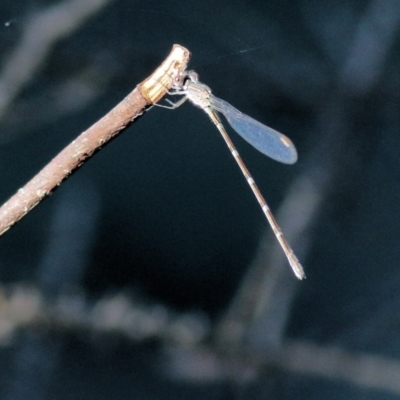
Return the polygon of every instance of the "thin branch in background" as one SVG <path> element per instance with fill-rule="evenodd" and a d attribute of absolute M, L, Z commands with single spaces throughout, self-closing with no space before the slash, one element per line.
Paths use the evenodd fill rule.
<path fill-rule="evenodd" d="M 291 341 L 286 343 L 282 350 L 281 357 L 278 361 L 278 365 L 287 370 L 308 376 L 323 377 L 336 381 L 346 382 L 360 387 L 389 392 L 400 395 L 400 364 L 397 360 L 375 355 L 350 352 L 336 347 L 320 346 L 310 344 L 302 342 Z"/>
<path fill-rule="evenodd" d="M 63 150 L 34 177 L 0 208 L 0 236 L 16 223 L 40 202 L 51 193 L 65 180 L 80 167 L 96 152 L 130 125 L 138 116 L 142 115 L 148 106 L 160 100 L 171 88 L 174 77 L 185 70 L 190 57 L 189 50 L 175 44 L 170 54 L 155 72 L 130 93 L 127 97 L 102 118 L 83 133 Z"/>
<path fill-rule="evenodd" d="M 37 269 L 37 283 L 44 295 L 50 299 L 58 293 L 73 288 L 81 287 L 89 260 L 89 256 L 95 241 L 97 223 L 100 206 L 99 194 L 91 182 L 83 182 L 79 179 L 75 179 L 60 195 L 55 202 L 55 209 L 50 223 L 49 234 L 43 256 Z"/>
<path fill-rule="evenodd" d="M 45 338 L 31 331 L 23 332 L 23 337 L 19 344 L 19 347 L 14 356 L 13 362 L 9 369 L 10 376 L 5 389 L 1 397 L 6 400 L 23 400 L 27 398 L 34 400 L 39 400 L 44 399 L 53 374 L 55 364 L 57 364 L 58 355 L 60 350 L 61 342 L 61 338 Z"/>
<path fill-rule="evenodd" d="M 155 339 L 166 345 L 175 345 L 187 348 L 196 346 L 206 339 L 210 331 L 210 322 L 205 315 L 198 313 L 177 313 L 160 304 L 147 304 L 133 294 L 127 295 L 121 292 L 110 295 L 106 295 L 95 301 L 91 301 L 82 293 L 60 292 L 50 297 L 39 288 L 31 285 L 18 284 L 10 286 L 0 286 L 0 346 L 9 346 L 15 340 L 15 333 L 23 329 L 42 327 L 48 332 L 62 332 L 74 334 L 87 334 L 88 339 L 94 335 L 113 334 L 129 339 L 138 344 L 144 341 Z"/>
<path fill-rule="evenodd" d="M 94 302 L 90 301 L 81 294 L 60 294 L 50 300 L 36 287 L 20 285 L 0 287 L 0 344 L 4 347 L 13 343 L 15 332 L 40 326 L 46 332 L 59 332 L 77 334 L 88 339 L 102 335 L 112 335 L 127 339 L 136 345 L 149 340 L 159 340 L 163 347 L 164 360 L 158 368 L 160 372 L 181 381 L 191 382 L 230 381 L 247 383 L 257 380 L 264 371 L 270 371 L 273 366 L 305 376 L 320 377 L 336 381 L 340 381 L 365 388 L 376 389 L 400 395 L 400 387 L 398 377 L 400 373 L 400 363 L 396 360 L 371 354 L 347 351 L 337 347 L 319 346 L 295 340 L 284 342 L 277 353 L 273 355 L 260 351 L 244 350 L 235 354 L 222 352 L 205 341 L 210 333 L 210 323 L 204 315 L 190 313 L 178 314 L 161 305 L 146 305 L 140 300 L 134 300 L 122 293 L 104 297 Z"/>
<path fill-rule="evenodd" d="M 359 95 L 365 95 L 381 77 L 384 65 L 387 61 L 388 55 L 394 44 L 395 39 L 400 27 L 400 12 L 398 0 L 372 0 L 369 5 L 357 28 L 349 56 L 346 61 L 341 74 L 343 82 L 343 86 L 350 88 Z"/>
<path fill-rule="evenodd" d="M 320 346 L 300 341 L 293 340 L 283 344 L 279 353 L 272 357 L 262 352 L 246 352 L 234 354 L 219 353 L 207 347 L 185 348 L 167 347 L 164 354 L 168 360 L 166 368 L 168 375 L 179 381 L 192 382 L 217 382 L 229 380 L 238 383 L 247 383 L 261 380 L 263 371 L 271 372 L 271 368 L 275 368 L 309 377 L 325 378 L 337 382 L 341 382 L 367 389 L 378 390 L 389 393 L 400 394 L 400 385 L 398 377 L 400 376 L 400 364 L 397 360 L 372 354 L 351 352 L 337 347 Z"/>
<path fill-rule="evenodd" d="M 30 16 L 27 22 L 19 45 L 9 57 L 6 62 L 0 75 L 0 120 L 9 106 L 18 94 L 38 70 L 56 43 L 82 26 L 85 21 L 100 10 L 111 1 L 109 0 L 67 0 Z"/>

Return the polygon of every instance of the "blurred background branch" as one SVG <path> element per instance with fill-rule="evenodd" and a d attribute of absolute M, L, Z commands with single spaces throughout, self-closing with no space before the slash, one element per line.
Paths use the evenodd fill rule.
<path fill-rule="evenodd" d="M 55 44 L 60 40 L 71 35 L 76 30 L 80 28 L 87 20 L 105 7 L 111 0 L 68 0 L 44 9 L 39 12 L 29 15 L 24 24 L 24 30 L 18 45 L 8 57 L 4 65 L 0 74 L 0 118 L 3 116 L 8 107 L 44 63 L 47 57 Z"/>

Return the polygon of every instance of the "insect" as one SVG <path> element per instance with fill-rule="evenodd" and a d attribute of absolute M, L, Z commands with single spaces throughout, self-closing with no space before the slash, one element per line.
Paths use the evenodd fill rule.
<path fill-rule="evenodd" d="M 273 231 L 285 254 L 297 278 L 301 279 L 305 278 L 304 270 L 284 236 L 270 209 L 225 129 L 217 113 L 223 114 L 231 127 L 245 140 L 262 153 L 277 161 L 291 165 L 297 161 L 297 152 L 291 140 L 284 135 L 242 113 L 227 102 L 213 95 L 210 88 L 199 81 L 199 75 L 194 71 L 185 71 L 174 78 L 172 89 L 168 94 L 184 96 L 179 101 L 175 103 L 167 99 L 169 106 L 157 104 L 158 106 L 171 109 L 179 108 L 187 99 L 206 112 L 221 134 L 259 203 Z"/>

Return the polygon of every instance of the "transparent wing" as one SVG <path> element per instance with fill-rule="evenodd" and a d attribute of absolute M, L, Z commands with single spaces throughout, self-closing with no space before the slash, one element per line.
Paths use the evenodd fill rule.
<path fill-rule="evenodd" d="M 266 126 L 239 111 L 225 101 L 214 96 L 210 96 L 210 103 L 212 108 L 224 115 L 231 127 L 245 140 L 262 153 L 277 161 L 288 164 L 296 163 L 297 159 L 297 152 L 293 144 L 289 138 L 273 129 Z"/>

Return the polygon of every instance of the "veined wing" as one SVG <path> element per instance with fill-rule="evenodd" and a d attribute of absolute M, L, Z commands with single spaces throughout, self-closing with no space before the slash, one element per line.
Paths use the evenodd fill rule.
<path fill-rule="evenodd" d="M 297 152 L 293 143 L 288 137 L 269 127 L 242 113 L 227 102 L 212 95 L 210 98 L 211 109 L 212 108 L 224 115 L 231 127 L 245 140 L 262 153 L 277 161 L 288 164 L 294 164 L 297 160 Z"/>

